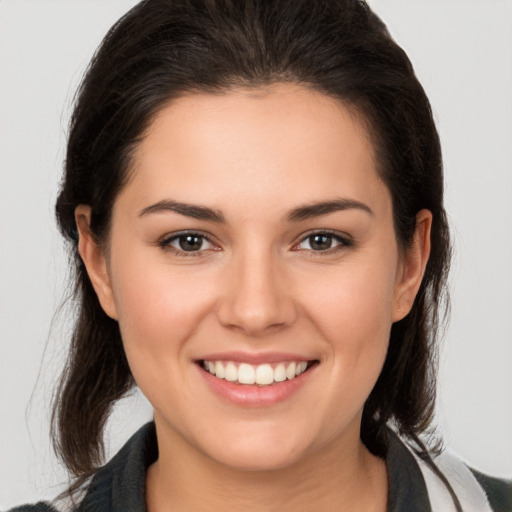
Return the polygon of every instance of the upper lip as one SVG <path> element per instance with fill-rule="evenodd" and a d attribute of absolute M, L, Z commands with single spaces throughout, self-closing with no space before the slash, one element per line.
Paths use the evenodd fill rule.
<path fill-rule="evenodd" d="M 256 365 L 268 363 L 277 363 L 287 361 L 294 361 L 298 362 L 315 360 L 315 358 L 290 353 L 280 352 L 269 352 L 253 353 L 234 351 L 227 352 L 211 353 L 198 359 L 198 361 L 206 360 L 207 361 L 229 361 Z"/>

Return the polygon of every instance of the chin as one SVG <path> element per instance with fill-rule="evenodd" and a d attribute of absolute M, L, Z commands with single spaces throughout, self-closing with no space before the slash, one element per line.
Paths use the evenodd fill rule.
<path fill-rule="evenodd" d="M 277 446 L 254 446 L 251 442 L 251 446 L 241 446 L 231 447 L 214 457 L 217 463 L 237 471 L 258 472 L 266 472 L 279 470 L 290 466 L 297 462 L 300 458 L 300 452 L 295 450 L 289 451 Z"/>
<path fill-rule="evenodd" d="M 212 459 L 224 466 L 241 471 L 272 471 L 282 469 L 296 464 L 305 459 L 317 450 L 322 443 L 316 436 L 312 436 L 309 429 L 299 429 L 297 424 L 293 425 L 274 424 L 269 422 L 265 424 L 239 425 L 241 428 L 235 430 L 231 428 L 222 436 L 217 436 L 207 444 L 203 444 L 203 449 Z M 203 443 L 206 439 L 202 437 Z"/>

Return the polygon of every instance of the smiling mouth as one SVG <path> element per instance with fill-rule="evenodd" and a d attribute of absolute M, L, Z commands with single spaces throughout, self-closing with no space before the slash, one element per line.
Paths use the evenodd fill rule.
<path fill-rule="evenodd" d="M 311 367 L 319 361 L 292 361 L 273 364 L 267 364 L 253 365 L 246 363 L 239 363 L 231 361 L 218 361 L 200 360 L 200 366 L 207 372 L 216 377 L 231 382 L 244 385 L 270 386 L 282 382 L 289 380 L 293 380 L 311 368 Z"/>

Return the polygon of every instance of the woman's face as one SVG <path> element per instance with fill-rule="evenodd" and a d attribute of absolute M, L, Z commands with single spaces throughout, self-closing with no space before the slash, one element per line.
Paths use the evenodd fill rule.
<path fill-rule="evenodd" d="M 171 444 L 242 470 L 278 468 L 331 451 L 337 446 L 358 446 L 362 406 L 373 388 L 385 360 L 391 324 L 407 313 L 422 274 L 417 255 L 399 251 L 394 233 L 390 193 L 377 174 L 371 142 L 359 119 L 335 100 L 312 90 L 289 84 L 278 84 L 257 90 L 242 89 L 216 95 L 188 95 L 169 104 L 157 116 L 134 155 L 132 177 L 115 202 L 106 260 L 99 255 L 89 269 L 105 311 L 119 322 L 128 361 L 137 384 L 154 407 L 161 451 Z"/>

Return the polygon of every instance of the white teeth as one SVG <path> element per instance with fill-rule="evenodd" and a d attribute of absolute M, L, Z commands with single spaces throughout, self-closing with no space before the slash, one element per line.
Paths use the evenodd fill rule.
<path fill-rule="evenodd" d="M 262 385 L 268 385 L 273 383 L 274 379 L 274 372 L 272 368 L 269 364 L 265 364 L 257 366 L 256 372 L 255 380 L 257 384 Z M 243 382 L 240 380 L 239 378 L 240 382 Z"/>
<path fill-rule="evenodd" d="M 282 382 L 286 380 L 292 380 L 304 372 L 308 368 L 308 363 L 304 361 L 299 362 L 279 363 L 273 368 L 271 364 L 252 365 L 247 363 L 242 363 L 238 364 L 231 361 L 208 361 L 204 360 L 202 363 L 203 368 L 211 374 L 219 378 L 232 382 L 237 382 L 240 384 L 251 385 L 256 384 L 262 386 L 272 385 L 275 382 Z"/>
<path fill-rule="evenodd" d="M 294 363 L 290 363 L 286 369 L 286 375 L 289 380 L 293 379 L 296 375 L 296 364 Z"/>
<path fill-rule="evenodd" d="M 234 363 L 230 362 L 226 364 L 225 373 L 225 377 L 224 377 L 227 381 L 231 381 L 233 382 L 238 380 L 238 371 Z"/>
<path fill-rule="evenodd" d="M 223 364 L 221 362 L 217 361 L 216 363 L 215 361 L 215 373 L 209 372 L 220 378 L 224 378 L 225 376 L 225 372 Z"/>
<path fill-rule="evenodd" d="M 250 365 L 245 363 L 241 363 L 238 369 L 238 379 L 239 383 L 244 384 L 254 384 L 256 379 L 255 374 L 255 369 Z"/>
<path fill-rule="evenodd" d="M 280 363 L 274 370 L 274 380 L 277 382 L 281 382 L 286 380 L 286 370 L 284 364 Z"/>

